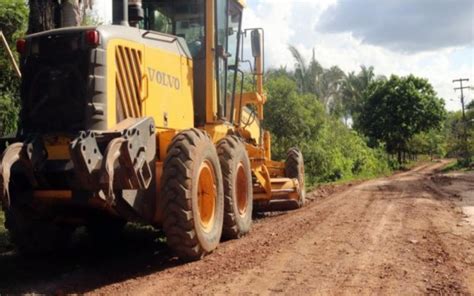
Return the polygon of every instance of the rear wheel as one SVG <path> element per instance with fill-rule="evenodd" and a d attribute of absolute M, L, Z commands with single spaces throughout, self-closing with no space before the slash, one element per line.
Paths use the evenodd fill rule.
<path fill-rule="evenodd" d="M 163 228 L 166 235 L 168 244 L 182 260 L 195 260 L 199 259 L 216 248 L 220 240 L 222 232 L 224 207 L 222 175 L 217 153 L 214 145 L 206 133 L 196 128 L 181 132 L 174 138 L 168 149 L 168 154 L 165 160 L 162 179 L 162 194 L 165 204 Z"/>
<path fill-rule="evenodd" d="M 299 188 L 297 206 L 298 208 L 303 207 L 306 201 L 305 197 L 306 193 L 305 186 L 305 182 L 304 163 L 303 156 L 299 149 L 295 148 L 290 148 L 287 153 L 287 158 L 285 164 L 285 176 L 289 178 L 297 179 L 299 184 Z"/>
<path fill-rule="evenodd" d="M 250 231 L 252 220 L 253 201 L 252 180 L 250 162 L 244 145 L 236 136 L 228 136 L 219 142 L 217 146 L 218 153 L 223 175 L 224 189 L 224 199 L 225 205 L 224 216 L 223 239 L 233 239 L 238 238 L 246 234 Z"/>

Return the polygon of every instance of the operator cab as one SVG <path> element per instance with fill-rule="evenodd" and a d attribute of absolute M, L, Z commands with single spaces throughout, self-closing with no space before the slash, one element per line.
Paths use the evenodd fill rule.
<path fill-rule="evenodd" d="M 165 0 L 143 0 L 144 19 L 140 26 L 145 29 L 166 33 L 184 38 L 192 55 L 194 63 L 194 89 L 195 107 L 203 110 L 196 110 L 197 125 L 203 125 L 205 121 L 205 103 L 206 95 L 205 91 L 206 79 L 205 71 L 206 49 L 206 35 L 215 32 L 215 36 L 211 36 L 215 45 L 213 50 L 215 62 L 217 92 L 218 118 L 233 123 L 232 112 L 235 98 L 237 59 L 239 52 L 239 33 L 241 28 L 242 12 L 242 6 L 232 0 L 215 0 L 215 7 L 216 24 L 214 29 L 206 30 L 206 0 Z"/>
<path fill-rule="evenodd" d="M 238 60 L 240 44 L 240 37 L 243 7 L 240 1 L 234 0 L 142 0 L 143 19 L 136 24 L 139 28 L 168 34 L 181 37 L 185 40 L 193 59 L 194 83 L 194 99 L 196 126 L 202 126 L 206 124 L 206 99 L 212 98 L 212 94 L 206 94 L 210 89 L 206 87 L 210 82 L 217 86 L 216 99 L 217 107 L 215 119 L 233 123 L 235 119 L 232 110 L 234 109 L 237 78 Z M 206 17 L 213 1 L 215 9 L 215 28 L 208 28 L 207 24 L 211 23 Z M 209 59 L 214 59 L 213 63 L 215 81 L 209 82 L 209 74 L 206 70 L 209 65 Z M 115 23 L 118 23 L 120 17 L 114 15 Z"/>
<path fill-rule="evenodd" d="M 143 3 L 144 15 L 144 20 L 139 24 L 141 28 L 173 35 L 184 38 L 193 57 L 194 58 L 205 57 L 205 19 L 204 0 L 199 0 L 190 2 L 188 1 L 147 1 Z"/>

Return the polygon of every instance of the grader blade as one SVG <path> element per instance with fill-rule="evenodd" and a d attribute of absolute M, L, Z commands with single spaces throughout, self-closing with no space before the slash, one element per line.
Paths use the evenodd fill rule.
<path fill-rule="evenodd" d="M 271 188 L 270 199 L 268 199 L 269 194 L 264 192 L 254 193 L 254 196 L 257 201 L 255 206 L 255 210 L 259 212 L 286 211 L 289 210 L 293 210 L 302 207 L 301 195 L 302 189 L 300 188 L 301 186 L 297 179 L 283 178 L 271 178 Z"/>
<path fill-rule="evenodd" d="M 299 208 L 300 208 L 300 206 L 297 200 L 280 199 L 280 200 L 276 199 L 278 200 L 273 200 L 267 203 L 261 203 L 257 204 L 254 206 L 256 211 L 259 212 L 271 212 L 286 211 L 295 210 Z"/>

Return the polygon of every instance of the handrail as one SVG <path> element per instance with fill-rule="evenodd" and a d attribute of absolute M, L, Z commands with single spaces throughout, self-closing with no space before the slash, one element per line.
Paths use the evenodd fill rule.
<path fill-rule="evenodd" d="M 4 35 L 2 31 L 0 29 L 0 35 L 4 45 L 7 50 L 8 53 L 11 61 L 15 69 L 15 71 L 19 78 L 23 77 L 22 76 L 19 68 L 14 57 L 12 52 Z"/>

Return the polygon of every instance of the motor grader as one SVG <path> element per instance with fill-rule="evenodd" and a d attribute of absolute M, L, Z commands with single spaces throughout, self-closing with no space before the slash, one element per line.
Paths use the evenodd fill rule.
<path fill-rule="evenodd" d="M 238 238 L 250 231 L 253 210 L 284 210 L 301 207 L 305 200 L 303 155 L 295 148 L 289 150 L 286 162 L 271 161 L 271 135 L 262 129 L 263 109 L 266 99 L 263 87 L 263 29 L 242 30 L 242 12 L 245 6 L 244 0 L 149 0 L 128 2 L 113 0 L 113 25 L 63 28 L 30 35 L 17 43 L 22 75 L 20 123 L 16 137 L 2 140 L 2 154 L 0 170 L 1 198 L 6 217 L 6 224 L 13 242 L 22 253 L 42 252 L 63 245 L 75 228 L 85 225 L 92 235 L 105 238 L 118 231 L 129 221 L 155 226 L 163 230 L 169 247 L 183 260 L 196 260 L 215 249 L 221 240 Z M 243 91 L 244 75 L 250 75 L 254 84 L 252 91 Z M 246 64 L 244 51 L 253 57 L 251 71 L 243 71 L 242 66 Z M 249 47 L 243 42 L 250 39 Z"/>

